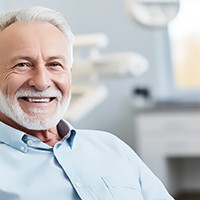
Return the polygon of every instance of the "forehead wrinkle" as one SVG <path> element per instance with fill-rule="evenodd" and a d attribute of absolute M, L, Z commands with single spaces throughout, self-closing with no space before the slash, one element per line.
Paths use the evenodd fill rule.
<path fill-rule="evenodd" d="M 29 56 L 18 55 L 13 57 L 12 57 L 10 61 L 12 63 L 14 63 L 19 60 L 26 60 L 32 62 L 39 62 L 40 58 L 39 60 L 38 57 L 34 58 L 35 57 Z M 46 58 L 42 58 L 43 61 L 47 62 L 53 60 L 63 60 L 61 61 L 66 62 L 66 59 L 64 55 L 58 55 L 54 56 L 47 56 Z"/>
<path fill-rule="evenodd" d="M 19 55 L 17 56 L 13 56 L 15 57 L 11 58 L 11 62 L 14 62 L 21 59 L 24 60 L 33 61 L 38 60 L 36 57 L 36 59 L 30 56 L 23 56 Z M 56 55 L 58 56 L 46 56 L 48 57 L 43 59 L 46 61 L 57 60 L 61 60 L 65 61 L 66 60 L 65 56 L 61 55 Z"/>

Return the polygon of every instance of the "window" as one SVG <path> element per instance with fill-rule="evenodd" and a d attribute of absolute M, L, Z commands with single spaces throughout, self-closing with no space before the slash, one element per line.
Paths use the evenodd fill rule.
<path fill-rule="evenodd" d="M 199 26 L 200 20 L 200 0 L 180 0 L 180 7 L 179 12 L 176 18 L 170 22 L 168 27 L 171 46 L 172 64 L 174 79 L 174 85 L 177 90 L 193 90 L 200 89 L 200 24 Z"/>

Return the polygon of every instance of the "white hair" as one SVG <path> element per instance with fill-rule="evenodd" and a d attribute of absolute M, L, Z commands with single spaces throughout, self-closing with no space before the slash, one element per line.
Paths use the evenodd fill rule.
<path fill-rule="evenodd" d="M 40 22 L 44 22 L 49 23 L 53 25 L 59 29 L 66 37 L 68 41 L 69 46 L 68 48 L 69 66 L 72 67 L 73 57 L 73 42 L 74 38 L 73 34 L 69 25 L 62 14 L 61 13 L 51 9 L 43 7 L 35 6 L 19 10 L 9 12 L 2 15 L 0 15 L 0 31 L 2 31 L 7 27 L 12 24 L 17 22 L 20 23 Z"/>

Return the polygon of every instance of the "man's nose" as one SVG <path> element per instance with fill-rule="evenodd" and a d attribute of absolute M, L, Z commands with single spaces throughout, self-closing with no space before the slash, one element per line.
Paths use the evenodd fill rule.
<path fill-rule="evenodd" d="M 38 68 L 33 70 L 32 77 L 29 79 L 28 84 L 30 86 L 35 88 L 36 90 L 43 91 L 50 87 L 51 85 L 51 83 L 50 74 L 46 68 L 47 67 L 40 67 Z"/>

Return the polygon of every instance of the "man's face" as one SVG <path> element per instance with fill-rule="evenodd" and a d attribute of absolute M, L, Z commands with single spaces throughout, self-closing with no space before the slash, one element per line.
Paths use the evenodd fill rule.
<path fill-rule="evenodd" d="M 31 23 L 27 24 L 15 23 L 9 26 L 0 33 L 0 113 L 0 117 L 11 120 L 20 125 L 29 129 L 38 130 L 47 129 L 55 126 L 62 117 L 68 105 L 70 99 L 71 77 L 70 67 L 68 65 L 68 43 L 66 37 L 54 26 L 48 23 Z"/>

